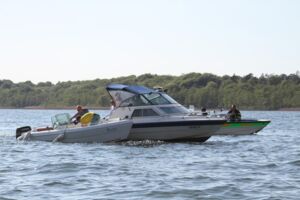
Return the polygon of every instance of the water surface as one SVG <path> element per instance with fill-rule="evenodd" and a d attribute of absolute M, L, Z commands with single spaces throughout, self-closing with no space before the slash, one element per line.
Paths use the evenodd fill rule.
<path fill-rule="evenodd" d="M 50 117 L 55 114 L 63 112 L 73 113 L 73 111 L 55 110 L 9 110 L 1 109 L 0 117 L 0 199 L 133 199 L 299 199 L 300 187 L 300 112 L 256 111 L 242 112 L 243 116 L 256 118 L 271 119 L 272 123 L 257 135 L 243 136 L 225 136 L 211 137 L 206 143 L 168 143 L 160 141 L 143 141 L 102 144 L 69 144 L 38 142 L 16 142 L 15 137 L 15 128 L 26 125 L 45 126 L 50 124 Z M 103 116 L 108 113 L 104 111 L 95 111 Z"/>

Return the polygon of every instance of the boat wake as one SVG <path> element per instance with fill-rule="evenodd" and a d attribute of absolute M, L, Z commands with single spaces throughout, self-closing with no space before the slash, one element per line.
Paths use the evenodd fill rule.
<path fill-rule="evenodd" d="M 155 140 L 142 140 L 140 141 L 127 141 L 121 142 L 122 145 L 127 146 L 135 146 L 150 147 L 163 144 L 167 143 L 165 141 Z"/>

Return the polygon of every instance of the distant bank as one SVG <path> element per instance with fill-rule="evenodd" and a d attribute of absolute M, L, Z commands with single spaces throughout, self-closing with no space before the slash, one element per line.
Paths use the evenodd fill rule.
<path fill-rule="evenodd" d="M 36 106 L 28 106 L 26 107 L 0 107 L 0 109 L 21 109 L 38 110 L 75 110 L 76 108 L 76 106 L 64 106 L 52 107 Z M 90 110 L 108 110 L 111 108 L 109 107 L 100 107 L 90 106 L 92 107 L 87 106 L 85 107 L 89 109 Z"/>
<path fill-rule="evenodd" d="M 300 108 L 282 108 L 280 109 L 278 110 L 280 111 L 300 111 Z"/>
<path fill-rule="evenodd" d="M 0 109 L 21 109 L 38 110 L 75 110 L 75 106 L 64 106 L 52 107 L 34 106 L 29 106 L 25 107 L 0 107 Z M 288 108 L 272 109 L 268 109 L 268 111 L 300 111 L 300 107 L 296 107 L 298 108 Z M 108 110 L 111 108 L 109 107 L 100 107 L 94 106 L 88 107 L 90 106 L 84 106 L 90 110 Z M 258 111 L 263 110 L 265 109 L 240 109 L 246 111 Z M 212 111 L 215 110 L 217 111 L 221 109 L 218 108 L 216 109 L 210 108 L 208 109 Z M 199 108 L 195 108 L 195 110 L 202 110 Z M 227 110 L 222 110 L 225 111 Z"/>
<path fill-rule="evenodd" d="M 236 104 L 241 110 L 299 110 L 300 106 L 300 73 L 287 75 L 283 74 L 279 75 L 266 75 L 262 74 L 259 78 L 250 74 L 243 76 L 231 75 L 217 76 L 212 74 L 204 73 L 190 73 L 179 76 L 161 75 L 145 74 L 138 76 L 134 75 L 130 76 L 108 79 L 97 79 L 93 80 L 60 82 L 53 84 L 50 82 L 43 82 L 35 84 L 29 81 L 18 83 L 14 83 L 9 80 L 0 80 L 0 107 L 7 108 L 58 109 L 73 109 L 72 105 L 92 105 L 100 109 L 110 107 L 110 97 L 106 90 L 107 84 L 114 83 L 120 83 L 130 85 L 141 85 L 152 88 L 159 87 L 166 89 L 168 94 L 182 105 L 193 105 L 197 108 L 205 107 L 208 108 L 229 108 L 232 104 Z"/>

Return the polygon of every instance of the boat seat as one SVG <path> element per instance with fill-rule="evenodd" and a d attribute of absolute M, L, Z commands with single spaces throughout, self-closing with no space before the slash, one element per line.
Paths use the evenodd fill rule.
<path fill-rule="evenodd" d="M 96 113 L 95 112 L 91 121 L 90 125 L 95 125 L 99 123 L 100 119 L 100 115 Z"/>
<path fill-rule="evenodd" d="M 99 123 L 100 119 L 100 115 L 92 112 L 89 112 L 85 114 L 80 118 L 80 122 L 82 126 L 94 125 Z"/>

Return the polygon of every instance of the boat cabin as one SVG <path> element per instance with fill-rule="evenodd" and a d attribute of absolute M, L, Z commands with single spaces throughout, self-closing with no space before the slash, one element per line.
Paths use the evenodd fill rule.
<path fill-rule="evenodd" d="M 130 118 L 151 117 L 155 117 L 175 115 L 185 115 L 189 113 L 189 110 L 187 109 L 161 90 L 156 90 L 152 89 L 142 86 L 131 86 L 120 84 L 109 84 L 106 88 L 111 97 L 114 102 L 115 106 L 111 112 L 109 118 Z"/>

